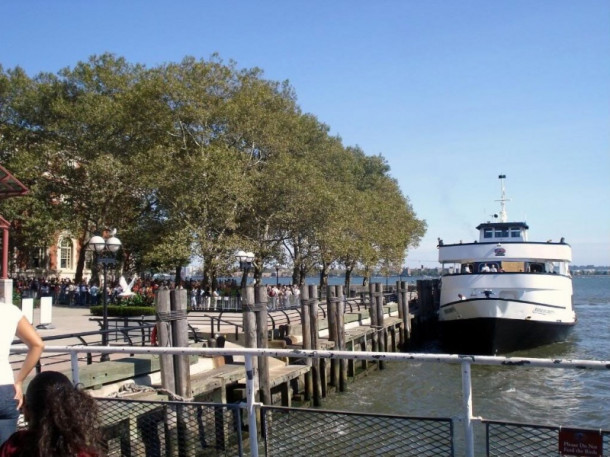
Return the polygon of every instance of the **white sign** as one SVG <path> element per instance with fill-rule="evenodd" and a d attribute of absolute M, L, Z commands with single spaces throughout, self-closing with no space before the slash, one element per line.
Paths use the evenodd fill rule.
<path fill-rule="evenodd" d="M 22 300 L 22 305 L 21 309 L 23 314 L 30 323 L 31 324 L 33 324 L 33 298 L 25 298 L 23 299 Z"/>
<path fill-rule="evenodd" d="M 41 297 L 40 302 L 40 325 L 46 325 L 52 323 L 52 297 Z"/>

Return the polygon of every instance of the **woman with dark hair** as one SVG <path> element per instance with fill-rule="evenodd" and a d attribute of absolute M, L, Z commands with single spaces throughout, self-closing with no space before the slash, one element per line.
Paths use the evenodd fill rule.
<path fill-rule="evenodd" d="M 97 411 L 97 403 L 90 395 L 72 385 L 71 381 L 62 373 L 51 371 L 46 371 L 35 376 L 28 386 L 24 406 L 24 415 L 29 428 L 14 433 L 0 448 L 0 457 L 101 457 L 105 454 Z"/>

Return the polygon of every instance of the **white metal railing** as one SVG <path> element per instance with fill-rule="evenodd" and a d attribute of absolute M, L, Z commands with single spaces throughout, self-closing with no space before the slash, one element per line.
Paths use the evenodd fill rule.
<path fill-rule="evenodd" d="M 79 353 L 124 354 L 170 354 L 212 356 L 241 356 L 245 357 L 246 402 L 243 406 L 248 414 L 248 423 L 251 431 L 250 436 L 251 456 L 258 456 L 256 409 L 260 404 L 255 402 L 255 378 L 253 368 L 253 358 L 260 356 L 282 358 L 286 357 L 309 358 L 323 358 L 377 361 L 444 363 L 461 365 L 462 391 L 462 411 L 461 418 L 464 424 L 464 439 L 466 456 L 474 457 L 474 435 L 473 424 L 482 420 L 473 416 L 471 366 L 476 365 L 498 366 L 519 368 L 524 367 L 554 368 L 610 371 L 610 361 L 584 360 L 566 360 L 513 357 L 453 355 L 446 354 L 394 353 L 335 351 L 274 349 L 220 348 L 170 348 L 148 347 L 50 346 L 43 350 L 49 353 L 70 353 L 71 357 L 72 380 L 76 385 L 79 381 L 79 366 L 78 359 Z M 27 347 L 21 346 L 12 346 L 11 351 L 15 353 L 27 353 Z"/>
<path fill-rule="evenodd" d="M 196 298 L 194 301 L 192 296 L 189 303 L 192 310 L 201 311 L 238 311 L 242 310 L 242 301 L 241 297 L 233 296 L 223 296 L 221 297 L 206 297 Z M 292 295 L 290 296 L 273 296 L 267 297 L 267 306 L 269 310 L 277 310 L 298 307 L 300 304 L 300 297 Z"/>

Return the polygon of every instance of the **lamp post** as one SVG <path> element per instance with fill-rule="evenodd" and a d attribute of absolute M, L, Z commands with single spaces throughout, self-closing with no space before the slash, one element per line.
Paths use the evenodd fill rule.
<path fill-rule="evenodd" d="M 276 264 L 275 266 L 276 274 L 276 286 L 279 287 L 279 272 L 280 266 Z"/>
<path fill-rule="evenodd" d="M 241 284 L 242 289 L 247 285 L 247 281 L 248 273 L 251 267 L 252 267 L 252 263 L 255 257 L 253 252 L 245 252 L 241 250 L 236 253 L 236 257 L 239 263 L 241 270 L 243 270 L 243 274 Z"/>
<path fill-rule="evenodd" d="M 97 263 L 101 264 L 103 268 L 103 283 L 102 298 L 103 312 L 102 335 L 102 346 L 108 346 L 108 316 L 107 293 L 107 269 L 109 265 L 114 266 L 117 262 L 114 256 L 121 246 L 120 240 L 113 236 L 106 239 L 98 235 L 91 237 L 88 243 L 88 248 L 97 254 Z M 109 354 L 102 354 L 100 360 L 105 361 L 109 361 Z"/>

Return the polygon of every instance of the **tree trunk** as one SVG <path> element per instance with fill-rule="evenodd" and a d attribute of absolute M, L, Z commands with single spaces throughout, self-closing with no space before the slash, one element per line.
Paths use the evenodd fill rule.
<path fill-rule="evenodd" d="M 81 234 L 81 235 L 78 239 L 79 246 L 79 250 L 77 262 L 77 266 L 74 279 L 77 285 L 83 280 L 83 273 L 85 264 L 86 254 L 86 249 L 85 245 L 88 241 L 87 237 L 89 232 L 85 229 Z"/>
<path fill-rule="evenodd" d="M 320 290 L 326 290 L 326 288 L 328 284 L 328 266 L 329 265 L 324 262 L 322 264 L 322 268 L 320 271 L 320 285 L 319 283 Z"/>
<path fill-rule="evenodd" d="M 347 267 L 345 273 L 345 280 L 344 284 L 345 288 L 345 293 L 348 298 L 350 295 L 351 282 L 351 278 L 353 270 L 353 267 Z"/>
<path fill-rule="evenodd" d="M 175 287 L 178 287 L 181 283 L 181 271 L 182 267 L 180 266 L 176 266 L 175 269 Z"/>

